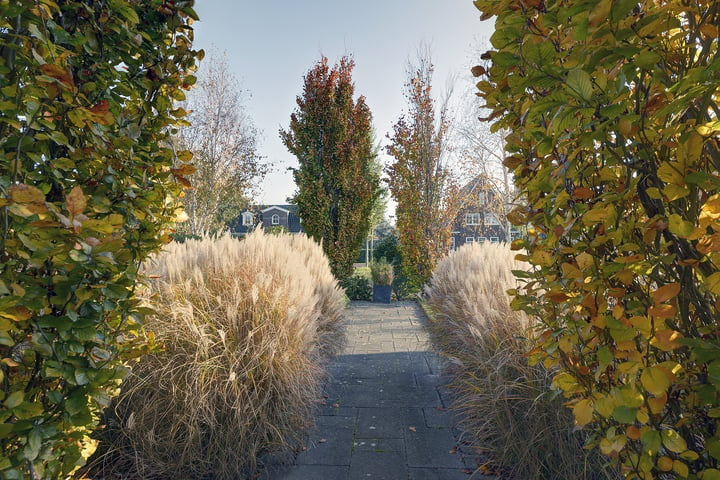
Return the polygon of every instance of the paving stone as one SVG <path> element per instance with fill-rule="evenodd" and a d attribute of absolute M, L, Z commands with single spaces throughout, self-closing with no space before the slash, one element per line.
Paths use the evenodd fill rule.
<path fill-rule="evenodd" d="M 353 456 L 358 452 L 366 451 L 378 453 L 396 452 L 404 455 L 405 451 L 404 438 L 358 438 L 356 437 L 353 444 Z"/>
<path fill-rule="evenodd" d="M 404 454 L 397 452 L 378 452 L 360 451 L 353 454 L 352 461 L 349 472 L 348 480 L 397 480 L 406 479 L 408 475 Z"/>
<path fill-rule="evenodd" d="M 412 480 L 467 480 L 473 478 L 467 473 L 462 470 L 454 469 L 426 468 L 409 468 L 408 471 L 409 475 L 407 479 Z M 489 480 L 486 476 L 484 480 Z"/>
<path fill-rule="evenodd" d="M 352 441 L 354 433 L 356 418 L 352 416 L 348 417 L 334 416 L 321 416 L 316 418 L 316 428 L 310 435 L 310 440 L 306 450 L 298 455 L 296 461 L 297 465 L 350 465 L 350 459 L 352 451 Z"/>
<path fill-rule="evenodd" d="M 296 466 L 277 467 L 263 471 L 260 476 L 260 480 L 320 480 L 329 479 L 346 480 L 348 477 L 348 468 L 344 466 L 314 465 L 294 465 Z"/>
<path fill-rule="evenodd" d="M 408 431 L 404 432 L 405 436 L 408 465 L 412 467 L 443 468 L 460 469 L 465 468 L 460 453 L 450 453 L 457 450 L 456 440 L 453 436 L 452 430 L 449 426 L 446 428 L 438 428 L 416 427 L 416 431 Z"/>
<path fill-rule="evenodd" d="M 382 438 L 403 438 L 403 431 L 407 426 L 404 416 L 406 413 L 405 409 L 387 408 L 359 408 L 358 413 L 356 437 L 367 438 L 373 437 Z"/>

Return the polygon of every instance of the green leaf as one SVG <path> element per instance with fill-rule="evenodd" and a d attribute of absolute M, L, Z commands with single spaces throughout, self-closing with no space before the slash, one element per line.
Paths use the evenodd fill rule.
<path fill-rule="evenodd" d="M 633 424 L 636 419 L 638 409 L 630 407 L 624 406 L 619 406 L 614 409 L 613 413 L 613 417 L 619 422 L 625 424 Z"/>
<path fill-rule="evenodd" d="M 687 450 L 687 445 L 685 441 L 675 430 L 668 429 L 661 431 L 662 445 L 670 451 L 676 453 L 681 453 Z"/>
<path fill-rule="evenodd" d="M 4 406 L 9 409 L 12 409 L 20 405 L 24 400 L 24 392 L 20 390 L 12 392 L 4 401 Z"/>
<path fill-rule="evenodd" d="M 581 69 L 573 69 L 568 74 L 566 83 L 573 95 L 585 101 L 591 101 L 593 94 L 592 79 L 588 73 Z"/>
<path fill-rule="evenodd" d="M 680 215 L 676 214 L 671 214 L 668 220 L 668 228 L 670 232 L 682 238 L 686 238 L 690 236 L 694 233 L 695 229 L 694 224 L 690 222 L 683 219 Z"/>

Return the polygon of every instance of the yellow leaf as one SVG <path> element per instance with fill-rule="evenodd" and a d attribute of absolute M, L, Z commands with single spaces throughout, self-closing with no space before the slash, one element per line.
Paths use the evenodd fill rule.
<path fill-rule="evenodd" d="M 716 272 L 706 278 L 704 282 L 705 288 L 715 295 L 720 295 L 720 272 Z"/>
<path fill-rule="evenodd" d="M 650 393 L 654 395 L 660 395 L 667 391 L 671 383 L 671 379 L 668 376 L 666 371 L 659 367 L 646 367 L 642 373 L 640 379 L 642 386 Z"/>
<path fill-rule="evenodd" d="M 650 342 L 651 345 L 664 351 L 671 351 L 682 346 L 678 341 L 683 336 L 680 333 L 671 329 L 664 329 L 656 331 L 654 336 Z"/>
<path fill-rule="evenodd" d="M 27 320 L 32 317 L 32 313 L 27 307 L 20 305 L 10 307 L 0 311 L 0 316 L 7 318 L 10 320 L 18 322 Z"/>
<path fill-rule="evenodd" d="M 720 470 L 716 469 L 707 469 L 703 471 L 702 470 L 701 475 L 698 476 L 703 480 L 720 480 Z"/>
<path fill-rule="evenodd" d="M 600 442 L 600 448 L 603 454 L 608 455 L 612 455 L 616 454 L 622 450 L 625 446 L 627 442 L 627 438 L 623 435 L 619 435 L 611 438 L 606 437 L 602 438 Z"/>
<path fill-rule="evenodd" d="M 667 184 L 685 185 L 684 176 L 679 170 L 677 164 L 669 162 L 665 162 L 660 165 L 657 172 L 658 176 L 661 180 Z"/>
<path fill-rule="evenodd" d="M 669 201 L 674 201 L 678 199 L 686 197 L 690 194 L 690 190 L 685 186 L 673 184 L 667 184 L 662 190 L 663 194 L 666 196 Z"/>
<path fill-rule="evenodd" d="M 553 258 L 547 251 L 541 250 L 535 250 L 531 256 L 531 263 L 542 266 L 549 266 L 553 264 Z"/>
<path fill-rule="evenodd" d="M 667 395 L 664 391 L 661 395 L 654 397 L 650 397 L 647 399 L 648 403 L 651 413 L 656 415 L 662 413 L 667 402 Z"/>
<path fill-rule="evenodd" d="M 75 186 L 67 196 L 66 199 L 66 207 L 68 211 L 72 216 L 76 216 L 82 214 L 86 208 L 87 202 L 85 197 L 80 186 Z"/>
<path fill-rule="evenodd" d="M 582 220 L 585 225 L 594 225 L 602 222 L 608 218 L 609 214 L 608 209 L 601 207 L 597 207 L 590 210 L 583 215 Z"/>
<path fill-rule="evenodd" d="M 662 444 L 670 451 L 675 453 L 679 453 L 683 452 L 687 449 L 687 445 L 685 441 L 675 430 L 668 429 L 661 431 Z"/>
<path fill-rule="evenodd" d="M 581 270 L 585 270 L 590 267 L 594 266 L 594 260 L 592 256 L 586 252 L 582 252 L 576 256 L 576 261 L 578 265 Z"/>
<path fill-rule="evenodd" d="M 612 0 L 601 0 L 590 13 L 588 17 L 588 23 L 590 27 L 595 27 L 608 20 L 610 13 L 612 5 Z"/>
<path fill-rule="evenodd" d="M 573 412 L 575 420 L 575 427 L 581 428 L 586 425 L 592 421 L 593 413 L 593 408 L 591 404 L 589 399 L 582 399 L 576 403 L 573 407 Z"/>
<path fill-rule="evenodd" d="M 633 133 L 633 125 L 631 121 L 625 118 L 621 118 L 619 122 L 619 129 L 622 134 L 626 137 L 630 137 Z"/>
<path fill-rule="evenodd" d="M 627 269 L 623 269 L 615 274 L 615 277 L 619 280 L 624 284 L 627 285 L 631 284 L 636 274 L 632 271 Z"/>
<path fill-rule="evenodd" d="M 9 188 L 9 195 L 11 200 L 16 203 L 25 204 L 43 204 L 45 201 L 45 195 L 36 187 L 24 184 L 15 184 Z"/>
<path fill-rule="evenodd" d="M 678 295 L 681 289 L 680 283 L 677 282 L 668 284 L 662 286 L 657 289 L 653 296 L 654 305 L 658 305 L 667 301 L 673 298 Z"/>
<path fill-rule="evenodd" d="M 698 459 L 700 455 L 696 452 L 692 450 L 688 450 L 680 454 L 680 457 L 686 460 L 690 461 L 694 461 Z"/>
<path fill-rule="evenodd" d="M 682 478 L 687 478 L 689 474 L 689 469 L 688 467 L 683 461 L 679 460 L 674 460 L 673 463 L 673 470 Z"/>
<path fill-rule="evenodd" d="M 694 224 L 690 222 L 683 219 L 680 215 L 676 214 L 671 214 L 668 219 L 668 228 L 670 232 L 683 238 L 689 237 L 695 232 L 695 228 Z"/>
<path fill-rule="evenodd" d="M 576 279 L 582 279 L 583 275 L 581 271 L 575 266 L 569 263 L 563 263 L 561 266 L 563 277 L 567 278 Z"/>

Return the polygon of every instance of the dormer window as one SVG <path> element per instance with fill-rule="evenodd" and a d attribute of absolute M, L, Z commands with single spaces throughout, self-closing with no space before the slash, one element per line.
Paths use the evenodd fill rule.
<path fill-rule="evenodd" d="M 481 216 L 480 213 L 467 213 L 465 216 L 465 221 L 466 225 L 479 225 L 481 220 Z"/>
<path fill-rule="evenodd" d="M 242 215 L 242 225 L 245 226 L 253 226 L 254 224 L 254 215 L 250 212 L 243 212 Z"/>
<path fill-rule="evenodd" d="M 274 225 L 279 225 L 280 223 L 280 218 L 278 214 L 273 214 L 271 218 L 271 224 Z"/>
<path fill-rule="evenodd" d="M 493 213 L 486 213 L 485 216 L 485 225 L 488 226 L 499 226 L 500 222 L 497 214 Z"/>

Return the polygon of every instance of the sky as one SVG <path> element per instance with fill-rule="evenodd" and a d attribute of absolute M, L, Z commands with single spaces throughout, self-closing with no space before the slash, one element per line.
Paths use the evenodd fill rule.
<path fill-rule="evenodd" d="M 282 204 L 295 190 L 292 175 L 287 169 L 298 164 L 279 139 L 278 130 L 287 128 L 303 85 L 303 77 L 324 54 L 333 65 L 345 54 L 351 54 L 356 63 L 353 75 L 356 95 L 364 95 L 372 113 L 377 138 L 383 144 L 387 143 L 386 135 L 406 108 L 403 92 L 408 62 L 422 44 L 429 45 L 435 67 L 432 90 L 442 94 L 451 78 L 459 84 L 470 84 L 469 68 L 493 30 L 492 21 L 481 22 L 472 0 L 294 0 L 198 0 L 195 7 L 201 21 L 194 23 L 196 48 L 211 49 L 226 54 L 232 71 L 248 94 L 245 101 L 247 112 L 261 132 L 258 152 L 274 165 L 274 171 L 264 179 L 257 202 L 261 204 Z M 381 160 L 388 163 L 390 159 L 382 152 Z"/>

